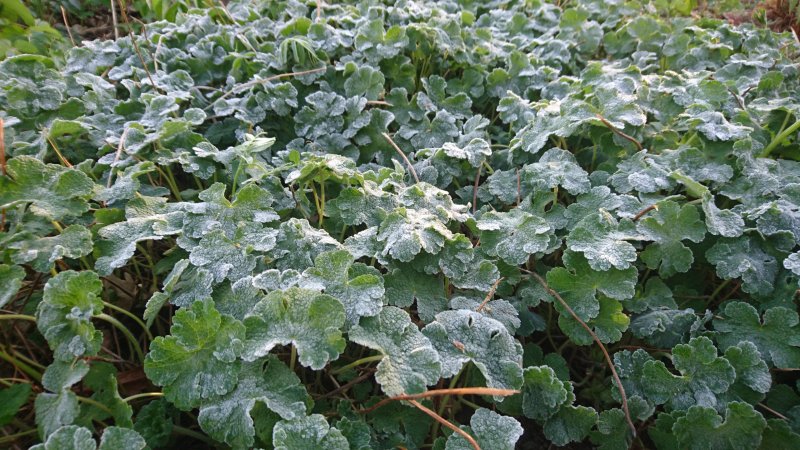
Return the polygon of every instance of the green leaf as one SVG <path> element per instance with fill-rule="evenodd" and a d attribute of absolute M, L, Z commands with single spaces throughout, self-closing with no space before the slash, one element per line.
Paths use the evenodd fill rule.
<path fill-rule="evenodd" d="M 31 447 L 32 450 L 96 450 L 96 444 L 90 431 L 85 428 L 72 425 L 68 425 L 59 428 L 47 437 L 45 442 Z"/>
<path fill-rule="evenodd" d="M 55 358 L 64 361 L 68 361 L 80 356 L 93 356 L 99 351 L 102 340 L 102 332 L 94 328 L 91 319 L 102 312 L 103 306 L 100 296 L 102 288 L 102 284 L 97 274 L 90 271 L 79 272 L 71 271 L 63 271 L 48 281 L 44 289 L 44 297 L 37 309 L 37 327 L 47 340 Z"/>
<path fill-rule="evenodd" d="M 180 409 L 188 410 L 198 406 L 206 399 L 225 394 L 234 389 L 238 380 L 239 364 L 237 360 L 244 348 L 245 329 L 241 322 L 217 312 L 210 300 L 194 302 L 191 307 L 181 309 L 175 314 L 169 336 L 156 338 L 151 344 L 144 366 L 145 375 L 155 384 L 163 387 L 164 396 Z"/>
<path fill-rule="evenodd" d="M 638 222 L 637 229 L 645 239 L 655 241 L 650 244 L 640 256 L 650 269 L 658 269 L 661 276 L 668 277 L 676 273 L 686 272 L 691 268 L 694 258 L 691 250 L 683 244 L 681 240 L 689 240 L 696 243 L 701 242 L 705 235 L 705 228 L 696 207 L 692 205 L 685 205 L 681 207 L 677 202 L 666 201 L 655 204 L 656 210 Z"/>
<path fill-rule="evenodd" d="M 633 266 L 623 270 L 612 268 L 604 272 L 597 271 L 592 268 L 586 258 L 579 253 L 565 252 L 562 258 L 565 266 L 552 269 L 546 275 L 548 285 L 560 295 L 581 319 L 588 320 L 597 316 L 600 311 L 600 301 L 597 293 L 601 293 L 615 300 L 625 300 L 634 297 L 637 278 L 637 271 Z M 569 313 L 558 303 L 554 304 L 562 315 Z"/>
<path fill-rule="evenodd" d="M 150 448 L 158 448 L 166 445 L 172 434 L 173 426 L 171 415 L 172 410 L 167 400 L 163 398 L 159 398 L 144 405 L 137 414 L 134 429 L 137 432 L 146 440 L 147 444 Z"/>
<path fill-rule="evenodd" d="M 3 307 L 14 299 L 15 296 L 22 285 L 22 282 L 26 275 L 25 270 L 21 267 L 12 265 L 0 264 L 0 307 Z"/>
<path fill-rule="evenodd" d="M 689 449 L 724 449 L 757 448 L 761 441 L 761 436 L 767 425 L 766 420 L 749 404 L 742 402 L 731 402 L 726 409 L 724 420 L 713 408 L 700 406 L 692 406 L 683 417 L 678 418 L 673 427 L 674 432 L 681 447 Z"/>
<path fill-rule="evenodd" d="M 20 383 L 18 384 L 12 384 L 10 387 L 0 390 L 0 426 L 4 426 L 11 422 L 16 416 L 20 408 L 28 402 L 31 392 L 31 385 L 28 383 Z"/>
<path fill-rule="evenodd" d="M 507 417 L 485 408 L 480 408 L 475 411 L 470 420 L 470 426 L 461 428 L 473 436 L 481 448 L 503 450 L 513 450 L 517 442 L 522 435 L 524 430 L 518 421 L 511 417 Z M 466 450 L 474 448 L 465 438 L 457 433 L 453 433 L 448 438 L 444 450 Z"/>
<path fill-rule="evenodd" d="M 667 404 L 675 409 L 684 410 L 693 406 L 718 407 L 720 402 L 716 395 L 725 393 L 732 385 L 736 376 L 736 372 L 728 360 L 717 355 L 717 350 L 710 339 L 703 337 L 690 339 L 689 344 L 679 344 L 673 348 L 673 365 L 680 372 L 680 376 L 673 375 L 661 361 L 648 361 L 644 363 L 642 375 L 646 384 L 643 388 L 648 398 L 658 404 Z"/>
<path fill-rule="evenodd" d="M 460 146 L 450 142 L 445 143 L 442 147 L 442 151 L 450 158 L 468 161 L 471 166 L 476 168 L 481 166 L 483 162 L 492 155 L 490 144 L 483 139 L 476 138 L 469 141 L 466 145 Z"/>
<path fill-rule="evenodd" d="M 534 191 L 552 189 L 558 186 L 562 187 L 570 193 L 575 195 L 584 193 L 589 191 L 591 187 L 587 173 L 578 165 L 574 155 L 564 149 L 553 148 L 543 154 L 538 162 L 524 166 L 520 172 L 520 176 L 524 183 L 530 186 Z"/>
<path fill-rule="evenodd" d="M 12 261 L 18 264 L 30 264 L 33 269 L 39 272 L 48 272 L 55 262 L 64 258 L 79 258 L 90 254 L 93 248 L 91 231 L 80 225 L 71 225 L 63 229 L 60 234 L 52 237 L 43 237 L 21 234 L 17 236 L 16 240 L 7 247 L 15 251 L 12 255 Z"/>
<path fill-rule="evenodd" d="M 555 237 L 549 224 L 542 218 L 515 208 L 508 212 L 497 212 L 491 211 L 482 215 L 476 225 L 481 232 L 481 244 L 488 255 L 501 257 L 507 264 L 516 265 L 525 263 L 532 254 L 548 251 L 560 243 Z"/>
<path fill-rule="evenodd" d="M 216 283 L 220 283 L 226 278 L 235 281 L 251 274 L 256 265 L 256 258 L 249 254 L 249 250 L 234 239 L 228 238 L 222 230 L 217 229 L 204 235 L 197 246 L 192 249 L 189 256 L 190 263 L 206 270 L 212 275 Z"/>
<path fill-rule="evenodd" d="M 402 262 L 409 262 L 423 250 L 430 254 L 436 254 L 443 248 L 445 241 L 454 237 L 451 231 L 432 214 L 424 211 L 402 208 L 397 208 L 394 212 L 390 213 L 379 226 L 376 240 L 383 245 L 382 256 L 389 256 Z"/>
<path fill-rule="evenodd" d="M 439 380 L 442 368 L 439 356 L 427 337 L 422 334 L 406 312 L 396 307 L 387 306 L 383 308 L 377 317 L 363 317 L 359 324 L 351 329 L 348 336 L 351 341 L 380 352 L 384 356 L 378 365 L 375 377 L 387 396 L 425 392 L 427 386 L 435 384 Z"/>
<path fill-rule="evenodd" d="M 253 447 L 255 434 L 254 421 L 251 413 L 257 402 L 261 403 L 284 419 L 291 420 L 297 417 L 305 417 L 310 398 L 296 375 L 274 356 L 267 356 L 266 361 L 260 360 L 242 365 L 238 383 L 234 390 L 219 399 L 209 399 L 201 406 L 198 421 L 202 429 L 213 438 L 234 448 L 249 448 Z"/>
<path fill-rule="evenodd" d="M 167 203 L 166 198 L 148 197 L 138 197 L 126 203 L 126 221 L 113 223 L 100 229 L 97 234 L 104 239 L 96 244 L 100 253 L 95 263 L 96 270 L 103 275 L 109 275 L 114 269 L 124 266 L 133 255 L 136 250 L 136 243 L 146 240 L 160 240 L 165 236 L 177 234 L 181 230 L 184 214 L 179 205 Z"/>
<path fill-rule="evenodd" d="M 292 450 L 296 449 L 319 450 L 349 450 L 350 446 L 347 440 L 337 428 L 329 426 L 323 415 L 315 414 L 310 416 L 298 418 L 291 420 L 282 420 L 275 425 L 273 433 L 273 444 L 276 450 Z"/>
<path fill-rule="evenodd" d="M 113 426 L 105 429 L 101 438 L 98 450 L 120 450 L 118 449 L 143 450 L 146 446 L 146 442 L 138 433 L 130 429 Z"/>
<path fill-rule="evenodd" d="M 346 319 L 344 308 L 341 302 L 330 296 L 312 290 L 297 288 L 290 288 L 283 291 L 274 291 L 256 305 L 244 321 L 247 331 L 247 337 L 243 358 L 250 362 L 268 354 L 275 346 L 292 344 L 296 347 L 300 363 L 315 370 L 320 370 L 329 362 L 337 359 L 346 346 L 341 331 Z"/>
<path fill-rule="evenodd" d="M 89 210 L 87 199 L 91 196 L 94 184 L 89 177 L 82 172 L 75 169 L 68 169 L 52 164 L 45 164 L 34 158 L 26 156 L 19 156 L 8 160 L 7 165 L 7 172 L 8 176 L 0 177 L 0 208 L 10 208 L 17 204 L 29 204 L 31 212 L 51 220 L 60 220 L 66 217 L 78 216 Z"/>
<path fill-rule="evenodd" d="M 740 342 L 751 342 L 756 345 L 761 355 L 767 363 L 779 368 L 787 369 L 800 367 L 800 321 L 797 312 L 783 307 L 774 307 L 766 310 L 761 319 L 755 307 L 743 302 L 731 302 L 726 304 L 720 313 L 715 317 L 713 322 L 716 332 L 716 338 L 721 348 L 726 349 L 735 346 Z"/>
<path fill-rule="evenodd" d="M 386 299 L 390 305 L 406 308 L 411 307 L 416 300 L 418 313 L 425 323 L 433 321 L 435 314 L 447 309 L 447 301 L 443 283 L 440 277 L 417 272 L 410 266 L 402 266 L 386 274 L 385 281 Z"/>
<path fill-rule="evenodd" d="M 45 439 L 61 427 L 65 425 L 71 425 L 78 418 L 80 410 L 77 396 L 72 391 L 66 390 L 62 390 L 57 393 L 41 393 L 35 398 L 34 406 L 39 437 Z"/>
<path fill-rule="evenodd" d="M 281 223 L 275 248 L 272 252 L 275 260 L 276 267 L 281 270 L 293 269 L 302 271 L 309 267 L 313 266 L 313 260 L 321 253 L 332 250 L 341 249 L 342 245 L 325 231 L 314 228 L 304 219 L 291 218 L 287 221 Z"/>
<path fill-rule="evenodd" d="M 563 407 L 553 416 L 546 421 L 543 428 L 545 436 L 548 439 L 555 445 L 562 446 L 572 442 L 580 442 L 587 436 L 597 421 L 597 413 L 593 408 L 567 405 Z"/>
<path fill-rule="evenodd" d="M 755 237 L 748 236 L 734 239 L 723 238 L 716 242 L 706 253 L 706 259 L 716 267 L 717 274 L 724 279 L 741 278 L 743 282 L 742 290 L 748 293 L 764 295 L 770 294 L 774 288 L 774 283 L 778 268 L 776 259 L 764 250 L 761 244 Z"/>
<path fill-rule="evenodd" d="M 118 374 L 116 368 L 108 363 L 100 362 L 92 365 L 82 384 L 93 391 L 91 398 L 111 411 L 110 417 L 108 412 L 90 404 L 83 404 L 80 418 L 80 422 L 90 427 L 93 420 L 101 421 L 112 417 L 117 426 L 129 428 L 133 426 L 132 417 L 132 406 L 123 400 L 118 391 L 117 378 Z"/>
<path fill-rule="evenodd" d="M 442 364 L 442 377 L 448 378 L 458 373 L 467 362 L 473 362 L 483 375 L 488 387 L 507 389 L 518 389 L 523 385 L 522 368 L 522 347 L 508 331 L 502 323 L 471 310 L 459 310 L 455 311 L 445 311 L 436 315 L 436 320 L 425 327 L 423 332 L 430 340 L 439 353 Z"/>
<path fill-rule="evenodd" d="M 613 267 L 622 270 L 629 268 L 636 259 L 636 249 L 627 241 L 641 239 L 633 228 L 633 224 L 627 218 L 619 222 L 606 212 L 602 211 L 600 213 L 589 215 L 577 224 L 567 237 L 567 248 L 573 251 L 583 253 L 593 270 L 606 271 Z"/>
<path fill-rule="evenodd" d="M 348 325 L 357 324 L 360 317 L 377 315 L 381 310 L 384 295 L 383 278 L 378 270 L 362 263 L 354 263 L 355 259 L 347 250 L 336 250 L 320 254 L 315 260 L 315 266 L 306 270 L 300 283 L 306 288 L 321 290 L 340 301 L 344 307 Z"/>
<path fill-rule="evenodd" d="M 562 406 L 571 404 L 575 399 L 571 383 L 559 379 L 555 372 L 550 366 L 543 366 L 526 367 L 523 373 L 522 400 L 522 409 L 525 416 L 540 421 L 545 420 L 557 413 Z"/>
<path fill-rule="evenodd" d="M 630 323 L 630 319 L 626 314 L 622 312 L 622 304 L 618 301 L 610 298 L 600 297 L 599 302 L 599 310 L 596 316 L 586 323 L 595 333 L 601 342 L 606 343 L 613 343 L 619 341 Z M 562 312 L 558 320 L 559 326 L 570 339 L 573 342 L 578 345 L 591 345 L 594 341 L 592 337 L 574 317 L 570 314 L 566 314 Z"/>

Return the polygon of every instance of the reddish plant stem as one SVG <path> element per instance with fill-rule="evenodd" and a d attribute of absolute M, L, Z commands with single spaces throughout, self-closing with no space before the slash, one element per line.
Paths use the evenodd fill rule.
<path fill-rule="evenodd" d="M 613 132 L 623 138 L 631 142 L 636 146 L 639 151 L 643 150 L 642 144 L 637 140 L 631 136 L 623 132 L 612 125 L 609 121 L 599 114 L 596 114 L 596 117 L 607 127 Z"/>
<path fill-rule="evenodd" d="M 410 172 L 417 183 L 421 182 L 420 181 L 414 168 L 410 161 L 405 154 L 387 133 L 382 133 L 383 137 L 387 140 L 394 149 L 403 159 L 408 167 Z"/>
<path fill-rule="evenodd" d="M 654 203 L 638 212 L 632 219 L 634 222 L 638 220 L 649 212 L 657 209 L 657 207 Z"/>
<path fill-rule="evenodd" d="M 441 417 L 440 415 L 421 404 L 415 400 L 407 400 L 413 405 L 420 410 L 431 417 L 438 422 L 466 439 L 475 450 L 482 450 L 475 439 L 463 430 Z"/>
<path fill-rule="evenodd" d="M 570 314 L 591 336 L 601 350 L 618 388 L 622 404 L 622 408 L 625 414 L 626 420 L 635 438 L 637 432 L 634 424 L 631 418 L 628 406 L 628 402 L 626 393 L 612 360 L 606 348 L 592 329 L 582 320 L 559 294 L 549 286 L 545 280 L 538 274 L 532 271 L 522 270 L 534 277 L 551 295 L 556 298 L 559 302 Z"/>
<path fill-rule="evenodd" d="M 476 312 L 480 312 L 491 299 L 494 295 L 500 282 L 502 282 L 504 278 L 500 277 L 492 286 L 486 296 L 482 303 L 475 309 Z"/>

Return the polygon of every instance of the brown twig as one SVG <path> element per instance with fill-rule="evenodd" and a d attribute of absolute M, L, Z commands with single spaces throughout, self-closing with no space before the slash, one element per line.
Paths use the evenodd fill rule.
<path fill-rule="evenodd" d="M 466 439 L 475 450 L 482 450 L 475 439 L 463 430 L 446 420 L 436 413 L 415 400 L 409 400 L 410 403 L 423 412 L 431 417 L 438 422 Z"/>
<path fill-rule="evenodd" d="M 769 412 L 773 414 L 777 417 L 783 420 L 789 420 L 786 416 L 773 409 L 769 407 L 763 403 L 759 402 L 761 403 L 758 403 L 758 406 Z"/>
<path fill-rule="evenodd" d="M 415 170 L 413 166 L 405 154 L 386 132 L 381 133 L 384 137 L 391 145 L 398 154 L 403 158 L 416 182 L 419 183 L 420 181 Z"/>
<path fill-rule="evenodd" d="M 638 220 L 649 212 L 653 210 L 657 210 L 657 208 L 656 204 L 652 204 L 638 212 L 632 219 L 634 222 Z"/>
<path fill-rule="evenodd" d="M 4 136 L 4 120 L 0 117 L 0 170 L 3 176 L 7 176 L 6 161 L 5 149 Z"/>
<path fill-rule="evenodd" d="M 67 16 L 64 6 L 60 6 L 61 11 L 63 20 L 70 40 L 73 46 L 77 46 L 76 45 Z"/>
<path fill-rule="evenodd" d="M 292 72 L 280 74 L 261 79 L 254 80 L 238 85 L 226 92 L 220 97 L 216 99 L 204 109 L 209 109 L 217 101 L 222 100 L 233 94 L 254 86 L 267 83 L 281 78 L 305 75 L 322 71 L 327 69 L 327 67 L 319 67 L 321 68 L 312 69 L 304 71 Z"/>
<path fill-rule="evenodd" d="M 482 172 L 482 165 L 478 167 L 476 175 L 474 180 L 473 191 L 473 200 L 472 211 L 475 215 L 477 208 L 478 189 L 480 180 Z"/>
<path fill-rule="evenodd" d="M 366 105 L 370 105 L 389 106 L 389 107 L 393 106 L 391 103 L 381 100 L 368 100 Z"/>
<path fill-rule="evenodd" d="M 316 0 L 316 21 L 320 21 L 321 17 L 321 0 Z"/>
<path fill-rule="evenodd" d="M 500 277 L 492 286 L 486 296 L 482 303 L 474 310 L 479 313 L 486 305 L 491 299 L 494 295 L 499 284 L 505 278 Z"/>
<path fill-rule="evenodd" d="M 368 369 L 365 373 L 342 385 L 333 390 L 326 393 L 316 398 L 318 400 L 328 398 L 340 393 L 346 391 L 353 386 L 363 381 L 371 376 L 375 371 L 375 369 Z"/>
<path fill-rule="evenodd" d="M 592 329 L 582 320 L 559 294 L 549 286 L 545 280 L 539 274 L 523 269 L 522 270 L 534 277 L 546 290 L 550 294 L 557 299 L 560 303 L 570 314 L 591 336 L 600 348 L 603 354 L 608 366 L 617 385 L 622 404 L 622 408 L 625 414 L 626 420 L 635 438 L 636 435 L 636 428 L 631 418 L 628 406 L 628 402 L 626 393 L 612 360 L 606 348 Z"/>
<path fill-rule="evenodd" d="M 519 391 L 507 389 L 480 387 L 467 387 L 462 388 L 436 389 L 417 394 L 403 394 L 391 397 L 385 398 L 369 408 L 360 410 L 361 413 L 369 413 L 393 401 L 408 401 L 421 399 L 438 396 L 461 395 L 478 395 L 509 396 L 519 393 Z"/>
<path fill-rule="evenodd" d="M 109 188 L 111 187 L 113 176 L 113 165 L 117 163 L 119 159 L 124 148 L 124 142 L 126 138 L 128 132 L 130 128 L 126 127 L 121 135 L 120 139 L 115 156 L 114 160 L 111 165 L 107 186 Z"/>
<path fill-rule="evenodd" d="M 111 9 L 112 15 L 112 21 L 115 40 L 118 40 L 119 38 L 118 24 L 116 11 L 115 0 L 110 0 Z"/>
<path fill-rule="evenodd" d="M 4 136 L 4 122 L 2 118 L 0 118 L 0 171 L 3 176 L 7 176 L 6 161 L 5 149 Z M 0 232 L 3 232 L 5 229 L 6 215 L 6 210 L 3 208 L 0 212 Z"/>
<path fill-rule="evenodd" d="M 50 144 L 53 148 L 58 157 L 63 165 L 69 168 L 73 167 L 71 163 L 64 157 L 55 143 L 48 135 L 46 139 Z"/>
<path fill-rule="evenodd" d="M 124 0 L 119 0 L 120 6 L 121 14 L 126 25 L 128 29 L 128 33 L 138 58 L 154 90 L 158 91 L 158 88 L 153 79 L 151 74 L 146 65 L 145 61 L 143 57 L 140 49 L 131 29 L 130 22 L 127 13 L 127 8 Z"/>
<path fill-rule="evenodd" d="M 607 127 L 613 132 L 623 138 L 631 142 L 636 146 L 639 151 L 643 150 L 642 144 L 637 140 L 631 136 L 625 133 L 618 129 L 602 116 L 600 114 L 596 114 L 596 117 Z"/>

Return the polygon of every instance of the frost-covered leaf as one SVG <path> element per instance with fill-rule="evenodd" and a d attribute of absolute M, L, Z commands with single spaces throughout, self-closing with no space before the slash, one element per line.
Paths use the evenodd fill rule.
<path fill-rule="evenodd" d="M 439 380 L 441 372 L 440 358 L 428 338 L 422 334 L 406 312 L 396 307 L 387 306 L 383 308 L 377 317 L 363 317 L 359 324 L 350 330 L 348 337 L 354 342 L 380 352 L 384 356 L 378 365 L 375 377 L 387 396 L 391 396 L 424 392 L 428 386 Z"/>
<path fill-rule="evenodd" d="M 238 380 L 239 364 L 237 357 L 242 354 L 246 328 L 240 322 L 217 311 L 210 300 L 194 302 L 191 307 L 184 308 L 176 312 L 171 329 L 171 334 L 165 337 L 157 337 L 152 343 L 144 365 L 145 374 L 156 384 L 163 387 L 164 395 L 177 407 L 186 410 L 199 406 L 203 400 L 228 393 L 235 387 Z"/>
<path fill-rule="evenodd" d="M 473 311 L 467 310 L 443 311 L 436 315 L 436 320 L 425 327 L 422 331 L 431 341 L 441 357 L 443 378 L 451 377 L 460 371 L 464 364 L 471 361 L 482 372 L 488 387 L 507 389 L 519 389 L 522 385 L 522 346 L 508 332 L 502 323 Z"/>
<path fill-rule="evenodd" d="M 507 417 L 485 408 L 480 408 L 475 411 L 471 418 L 469 427 L 462 427 L 466 432 L 474 436 L 475 440 L 481 448 L 503 450 L 513 450 L 517 442 L 522 435 L 524 430 L 518 421 L 511 417 Z M 453 433 L 448 438 L 444 450 L 466 450 L 474 448 L 465 438 L 457 433 Z"/>
<path fill-rule="evenodd" d="M 681 206 L 677 203 L 669 200 L 656 204 L 656 210 L 640 220 L 637 225 L 637 229 L 644 239 L 653 241 L 640 256 L 650 269 L 658 269 L 662 276 L 667 277 L 673 274 L 686 272 L 691 268 L 694 258 L 691 250 L 680 241 L 687 240 L 697 243 L 702 241 L 705 235 L 705 228 L 696 207 L 692 205 L 685 205 Z"/>
<path fill-rule="evenodd" d="M 274 356 L 270 356 L 263 360 L 243 364 L 238 377 L 238 383 L 235 389 L 224 396 L 207 400 L 201 406 L 198 419 L 200 425 L 210 436 L 235 448 L 250 448 L 254 444 L 255 428 L 251 412 L 257 403 L 261 403 L 284 419 L 289 420 L 305 416 L 309 397 L 304 387 L 300 385 L 300 380 L 291 370 Z"/>
<path fill-rule="evenodd" d="M 560 380 L 553 369 L 548 366 L 533 366 L 525 368 L 523 373 L 522 400 L 522 410 L 526 417 L 542 421 L 550 417 L 559 411 L 563 405 L 568 405 L 575 399 L 572 386 L 569 382 Z"/>
<path fill-rule="evenodd" d="M 67 169 L 61 166 L 53 164 L 45 164 L 37 159 L 27 156 L 19 156 L 8 160 L 6 169 L 7 176 L 0 177 L 0 208 L 10 208 L 17 204 L 29 204 L 32 212 L 37 215 L 53 220 L 59 220 L 65 217 L 79 216 L 89 209 L 89 204 L 87 200 L 91 195 L 94 184 L 87 175 L 77 169 Z"/>
<path fill-rule="evenodd" d="M 683 410 L 695 405 L 711 407 L 716 407 L 720 404 L 717 395 L 725 393 L 735 381 L 736 372 L 728 360 L 719 356 L 711 340 L 705 337 L 698 337 L 690 340 L 688 344 L 679 344 L 673 348 L 673 365 L 680 372 L 680 376 L 673 375 L 661 361 L 654 360 L 645 362 L 643 366 L 643 376 L 647 383 L 644 387 L 648 398 L 658 404 L 666 403 L 673 408 Z"/>
<path fill-rule="evenodd" d="M 567 237 L 567 246 L 570 250 L 583 253 L 593 270 L 606 271 L 613 267 L 619 269 L 627 269 L 636 258 L 636 250 L 629 240 L 637 240 L 641 237 L 636 233 L 631 222 L 626 219 L 619 222 L 606 212 L 602 211 L 600 213 L 589 215 L 577 224 Z"/>
<path fill-rule="evenodd" d="M 515 208 L 510 211 L 501 213 L 491 211 L 482 215 L 476 226 L 481 232 L 481 243 L 487 254 L 500 257 L 509 264 L 516 265 L 523 264 L 533 254 L 549 250 L 553 245 L 555 238 L 553 231 L 547 222 L 542 218 L 523 211 L 519 208 Z"/>
<path fill-rule="evenodd" d="M 291 269 L 300 270 L 313 266 L 313 260 L 321 253 L 328 251 L 342 248 L 341 244 L 323 230 L 312 227 L 307 220 L 293 218 L 281 223 L 275 248 L 272 252 L 277 268 L 283 270 Z"/>
<path fill-rule="evenodd" d="M 318 450 L 349 450 L 350 446 L 347 440 L 337 428 L 329 426 L 323 415 L 317 414 L 290 420 L 282 420 L 274 426 L 272 443 L 276 450 L 293 450 L 297 449 Z"/>
<path fill-rule="evenodd" d="M 563 149 L 553 148 L 543 154 L 538 162 L 524 166 L 520 172 L 520 176 L 523 182 L 535 190 L 548 189 L 560 186 L 572 194 L 576 195 L 588 192 L 591 186 L 587 173 L 577 163 L 573 154 Z"/>
<path fill-rule="evenodd" d="M 412 209 L 398 208 L 386 217 L 379 227 L 376 239 L 383 246 L 382 255 L 389 256 L 402 262 L 409 262 L 423 250 L 430 254 L 436 254 L 442 249 L 446 240 L 454 238 L 452 232 L 431 213 Z"/>
<path fill-rule="evenodd" d="M 718 241 L 706 253 L 706 259 L 716 267 L 717 274 L 724 279 L 741 278 L 743 282 L 742 290 L 749 293 L 767 295 L 773 291 L 776 274 L 778 269 L 776 258 L 765 251 L 757 238 L 749 236 L 735 239 L 724 238 Z"/>
<path fill-rule="evenodd" d="M 314 267 L 307 269 L 299 283 L 306 288 L 318 288 L 327 294 L 337 299 L 343 304 L 348 324 L 352 325 L 357 323 L 359 318 L 365 316 L 374 316 L 379 313 L 383 304 L 384 289 L 383 284 L 383 278 L 378 270 L 362 263 L 355 263 L 352 255 L 345 250 L 338 250 L 320 254 L 315 260 Z"/>
<path fill-rule="evenodd" d="M 93 356 L 99 351 L 102 340 L 102 331 L 96 330 L 90 319 L 102 312 L 103 306 L 101 296 L 102 284 L 96 273 L 89 271 L 78 272 L 65 270 L 49 280 L 45 286 L 43 300 L 37 308 L 37 327 L 47 340 L 55 358 L 64 361 L 68 361 L 80 356 Z"/>
<path fill-rule="evenodd" d="M 766 362 L 779 368 L 787 369 L 800 367 L 800 323 L 797 312 L 783 307 L 774 307 L 765 311 L 761 319 L 757 310 L 753 306 L 743 302 L 729 302 L 713 320 L 717 340 L 723 349 L 735 346 L 740 342 L 753 342 Z"/>
<path fill-rule="evenodd" d="M 16 242 L 12 242 L 7 247 L 15 251 L 12 255 L 12 261 L 18 264 L 30 264 L 37 272 L 47 272 L 55 262 L 64 258 L 79 258 L 92 252 L 92 236 L 90 231 L 81 225 L 70 225 L 62 230 L 58 235 L 50 237 L 42 237 L 31 235 L 18 235 Z"/>
<path fill-rule="evenodd" d="M 246 361 L 253 361 L 268 354 L 275 346 L 292 344 L 296 347 L 300 363 L 315 370 L 320 370 L 329 362 L 337 359 L 346 346 L 340 329 L 344 326 L 346 316 L 342 303 L 329 295 L 302 288 L 290 288 L 283 291 L 274 291 L 256 305 L 244 321 L 247 331 L 247 337 L 243 356 Z"/>
<path fill-rule="evenodd" d="M 688 409 L 685 415 L 677 419 L 673 428 L 676 437 L 682 448 L 693 449 L 722 449 L 757 448 L 761 441 L 761 436 L 768 423 L 760 413 L 754 410 L 752 405 L 742 402 L 731 402 L 725 411 L 724 420 L 712 407 L 694 406 Z"/>
<path fill-rule="evenodd" d="M 4 264 L 0 264 L 0 308 L 3 307 L 12 300 L 22 285 L 22 281 L 25 276 L 25 271 L 22 267 L 16 266 L 11 266 Z"/>
<path fill-rule="evenodd" d="M 553 416 L 546 421 L 543 428 L 545 436 L 556 445 L 562 446 L 572 442 L 580 442 L 586 437 L 594 426 L 597 420 L 597 412 L 592 408 L 581 406 L 575 406 L 569 405 L 563 407 Z"/>

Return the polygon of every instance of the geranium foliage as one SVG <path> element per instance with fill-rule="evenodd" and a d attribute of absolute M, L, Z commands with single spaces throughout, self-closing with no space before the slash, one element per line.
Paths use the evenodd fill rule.
<path fill-rule="evenodd" d="M 13 364 L 0 392 L 0 426 L 28 404 L 34 405 L 36 427 L 26 434 L 36 449 L 171 448 L 186 442 L 219 448 L 334 449 L 513 449 L 518 442 L 589 443 L 600 448 L 755 448 L 800 442 L 800 324 L 795 297 L 800 277 L 800 47 L 791 36 L 720 20 L 664 16 L 665 1 L 358 1 L 338 2 L 236 0 L 170 14 L 175 20 L 132 25 L 118 40 L 84 41 L 63 56 L 17 55 L 0 61 L 0 118 L 5 127 L 0 182 L 0 324 L 26 332 L 33 346 L 1 345 L 0 357 Z M 493 388 L 490 394 L 426 395 L 432 389 Z"/>

